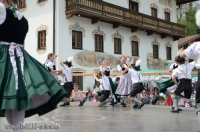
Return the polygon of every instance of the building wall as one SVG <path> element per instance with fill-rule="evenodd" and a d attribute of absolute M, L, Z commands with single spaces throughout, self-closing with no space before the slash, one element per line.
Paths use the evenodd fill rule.
<path fill-rule="evenodd" d="M 171 0 L 171 1 L 168 6 L 168 3 L 167 5 L 168 0 L 132 0 L 130 1 L 134 1 L 139 3 L 139 12 L 144 14 L 152 16 L 151 15 L 151 9 L 150 5 L 154 3 L 155 4 L 158 6 L 158 18 L 163 19 L 165 19 L 164 10 L 166 8 L 168 8 L 171 12 L 171 22 L 175 22 L 175 23 L 177 22 L 176 13 L 176 2 L 175 0 Z M 117 5 L 125 8 L 129 8 L 129 0 L 103 0 L 103 1 Z M 159 2 L 159 1 L 163 1 L 164 2 Z"/>
<path fill-rule="evenodd" d="M 173 60 L 175 56 L 178 49 L 176 40 L 175 43 L 171 37 L 161 39 L 160 35 L 156 34 L 149 36 L 143 31 L 138 31 L 132 34 L 130 28 L 120 27 L 113 30 L 113 25 L 107 23 L 101 22 L 92 25 L 90 19 L 74 16 L 70 19 L 66 19 L 65 10 L 65 6 L 66 4 L 64 0 L 59 0 L 56 4 L 56 53 L 60 54 L 63 61 L 67 60 L 67 58 L 75 54 L 84 50 L 95 51 L 94 40 L 92 36 L 92 31 L 99 28 L 106 34 L 106 38 L 104 42 L 104 52 L 115 56 L 120 57 L 121 55 L 114 54 L 114 43 L 112 39 L 112 35 L 118 31 L 123 37 L 124 41 L 122 44 L 122 55 L 131 55 L 131 51 L 130 36 L 136 35 L 140 39 L 139 48 L 139 56 L 142 61 L 141 69 L 148 69 L 147 62 L 147 53 L 153 53 L 152 42 L 156 39 L 160 43 L 159 56 L 160 60 L 166 60 L 166 48 L 165 44 L 169 42 L 172 46 L 172 60 Z M 26 38 L 25 43 L 25 49 L 34 57 L 40 62 L 43 63 L 46 61 L 47 54 L 53 51 L 53 0 L 49 0 L 45 5 L 41 7 L 37 5 L 36 1 L 27 0 L 27 9 L 23 13 L 29 21 L 29 31 Z M 77 22 L 85 31 L 85 37 L 83 37 L 83 50 L 78 50 L 72 49 L 72 37 L 69 29 L 70 25 L 73 25 Z M 47 50 L 43 51 L 37 51 L 37 41 L 38 41 L 36 36 L 37 30 L 43 23 L 44 27 L 48 29 L 47 42 Z M 169 7 L 159 3 L 158 0 L 148 0 L 148 2 L 144 0 L 140 0 L 141 2 L 140 12 L 150 15 L 150 3 L 156 3 L 159 7 L 158 18 L 164 18 L 164 13 L 163 9 L 166 7 L 172 10 L 173 9 Z M 84 66 L 78 65 L 73 59 L 72 63 L 74 68 L 82 69 L 87 73 L 92 73 L 94 69 L 98 69 L 100 66 Z M 94 85 L 94 81 L 93 77 L 83 77 L 83 90 L 88 86 L 92 87 Z M 128 2 L 120 2 L 123 0 L 110 0 L 114 4 L 120 1 L 119 5 L 128 8 Z M 58 69 L 62 69 L 57 60 L 56 64 Z M 172 21 L 176 21 L 175 13 L 173 17 Z M 116 71 L 116 67 L 112 67 L 112 71 Z M 175 2 L 173 0 L 173 6 L 175 6 Z M 173 7 L 174 11 L 176 9 Z M 172 61 L 168 62 L 171 63 Z"/>
<path fill-rule="evenodd" d="M 26 17 L 29 23 L 29 30 L 25 40 L 25 49 L 29 52 L 31 56 L 35 57 L 39 61 L 42 63 L 45 63 L 47 56 L 47 54 L 53 51 L 53 41 L 52 43 L 53 37 L 53 28 L 52 30 L 53 24 L 53 0 L 48 0 L 44 5 L 44 3 L 39 5 L 38 3 L 37 5 L 37 1 L 30 0 L 26 0 L 27 6 L 27 8 L 21 10 L 23 15 Z M 47 29 L 47 32 L 46 41 L 47 46 L 46 50 L 37 50 L 38 46 L 38 39 L 37 34 L 39 30 L 45 30 L 43 29 Z"/>
<path fill-rule="evenodd" d="M 104 53 L 108 53 L 117 56 L 122 56 L 120 55 L 114 54 L 114 43 L 111 36 L 118 31 L 124 38 L 124 43 L 122 43 L 122 55 L 131 55 L 131 50 L 130 37 L 134 35 L 135 35 L 140 39 L 139 52 L 139 56 L 142 61 L 142 65 L 141 68 L 144 69 L 148 69 L 147 64 L 147 53 L 153 53 L 153 49 L 151 43 L 156 37 L 156 39 L 160 44 L 159 54 L 159 58 L 163 60 L 166 60 L 166 49 L 165 45 L 168 41 L 172 46 L 172 60 L 168 62 L 172 62 L 174 59 L 178 50 L 177 41 L 174 42 L 172 38 L 168 37 L 163 39 L 162 40 L 160 35 L 156 34 L 150 35 L 152 36 L 147 36 L 146 32 L 142 31 L 138 31 L 134 33 L 131 33 L 131 29 L 129 28 L 119 26 L 121 27 L 114 29 L 113 30 L 113 26 L 114 25 L 98 21 L 100 22 L 97 23 L 92 25 L 91 20 L 86 18 L 75 16 L 69 19 L 66 19 L 63 10 L 65 10 L 65 6 L 61 6 L 65 4 L 65 2 L 60 0 L 58 4 L 59 8 L 59 12 L 58 10 L 59 17 L 57 27 L 57 53 L 59 53 L 64 62 L 69 56 L 73 56 L 75 54 L 84 50 L 88 50 L 93 51 L 95 50 L 94 40 L 92 36 L 92 31 L 93 31 L 99 27 L 100 27 L 101 32 L 102 31 L 106 34 L 106 38 L 104 42 Z M 72 37 L 69 33 L 69 27 L 70 25 L 74 25 L 77 21 L 81 27 L 85 29 L 85 37 L 83 37 L 83 50 L 78 50 L 72 49 Z M 98 69 L 100 67 L 87 67 L 79 65 L 74 61 L 72 61 L 73 65 L 73 68 L 78 68 L 83 69 L 88 73 L 92 73 L 94 69 Z M 86 89 L 87 85 L 91 86 L 95 83 L 90 81 L 92 80 L 90 79 L 94 80 L 93 77 L 84 77 L 83 88 Z M 116 70 L 116 67 L 112 67 L 112 71 Z M 59 65 L 58 68 L 62 68 Z"/>

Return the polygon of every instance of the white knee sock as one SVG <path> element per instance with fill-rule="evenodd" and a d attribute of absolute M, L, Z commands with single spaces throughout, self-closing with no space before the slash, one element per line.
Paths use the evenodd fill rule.
<path fill-rule="evenodd" d="M 12 110 L 12 113 L 13 117 L 12 115 L 13 119 L 12 117 L 13 123 L 14 126 L 19 125 L 23 125 L 25 116 L 25 110 L 20 111 L 16 110 Z M 23 130 L 19 128 L 18 130 L 14 131 L 15 132 L 23 132 Z"/>
<path fill-rule="evenodd" d="M 127 97 L 124 97 L 124 103 L 126 103 L 127 99 Z"/>
<path fill-rule="evenodd" d="M 7 120 L 10 125 L 13 125 L 12 116 L 12 110 L 6 110 L 5 112 L 5 116 Z"/>
<path fill-rule="evenodd" d="M 114 100 L 114 102 L 117 102 L 115 96 L 113 94 L 112 97 Z"/>

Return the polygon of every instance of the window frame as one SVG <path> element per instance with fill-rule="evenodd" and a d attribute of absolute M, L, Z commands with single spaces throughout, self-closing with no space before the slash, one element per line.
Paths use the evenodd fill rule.
<path fill-rule="evenodd" d="M 103 35 L 97 34 L 95 34 L 95 43 L 94 41 L 95 47 L 94 45 L 95 49 L 95 52 L 104 52 L 104 40 Z M 101 43 L 102 47 L 102 50 L 97 50 L 96 43 L 96 38 L 97 36 L 101 36 L 102 38 L 101 37 L 102 41 L 101 39 L 102 43 L 102 45 Z"/>
<path fill-rule="evenodd" d="M 41 3 L 47 1 L 45 0 L 41 0 L 43 1 L 38 0 L 38 3 Z"/>
<path fill-rule="evenodd" d="M 158 13 L 157 10 L 158 12 L 157 8 L 155 8 L 151 7 L 151 16 L 157 18 L 158 17 Z M 156 13 L 156 16 L 153 16 L 153 11 L 157 12 Z"/>
<path fill-rule="evenodd" d="M 139 3 L 134 1 L 131 1 L 129 0 L 129 10 L 137 12 L 139 12 Z M 136 6 L 136 10 L 132 10 L 131 8 L 131 4 L 132 5 Z"/>
<path fill-rule="evenodd" d="M 83 45 L 83 36 L 82 31 L 80 31 L 72 30 L 72 49 L 82 49 Z M 80 48 L 76 46 L 74 47 L 73 46 L 73 33 L 80 33 L 81 39 L 80 37 L 81 45 L 80 43 Z M 77 37 L 76 39 L 77 35 L 76 34 L 75 41 L 75 45 L 76 45 Z M 78 45 L 78 44 L 77 43 L 77 45 Z"/>
<path fill-rule="evenodd" d="M 122 49 L 121 38 L 114 38 L 114 50 L 114 54 L 121 54 Z M 116 42 L 115 44 L 116 41 L 115 40 L 120 40 L 119 47 L 119 52 L 116 52 L 115 48 L 116 46 Z"/>
<path fill-rule="evenodd" d="M 19 4 L 18 8 L 21 9 L 26 8 L 26 0 L 20 0 L 19 3 Z M 20 6 L 22 5 L 22 1 L 24 1 L 24 7 Z"/>
<path fill-rule="evenodd" d="M 153 58 L 158 59 L 159 59 L 159 46 L 154 44 L 153 47 Z M 157 47 L 157 56 L 155 56 L 155 52 L 156 52 L 154 47 Z"/>
<path fill-rule="evenodd" d="M 47 38 L 46 34 L 46 30 L 40 30 L 42 31 L 38 31 L 38 50 L 41 50 L 46 49 L 46 36 Z M 45 33 L 45 37 L 44 41 L 45 39 L 44 46 L 43 48 L 41 45 L 41 35 L 40 37 L 41 33 L 45 32 L 43 33 Z"/>
<path fill-rule="evenodd" d="M 139 45 L 138 41 L 131 41 L 131 50 L 132 56 L 139 56 Z M 137 54 L 134 54 L 133 51 L 133 43 L 135 43 L 137 47 Z"/>
<path fill-rule="evenodd" d="M 165 20 L 170 22 L 171 20 L 170 21 L 171 15 L 169 12 L 165 12 Z"/>
<path fill-rule="evenodd" d="M 171 47 L 166 47 L 166 57 L 167 57 L 167 60 L 172 60 L 172 55 L 171 55 Z M 168 52 L 168 49 L 170 51 L 170 53 Z M 170 50 L 169 49 L 170 49 Z"/>

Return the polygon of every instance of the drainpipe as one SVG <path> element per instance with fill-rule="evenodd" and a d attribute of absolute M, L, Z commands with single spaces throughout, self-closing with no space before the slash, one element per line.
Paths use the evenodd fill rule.
<path fill-rule="evenodd" d="M 53 0 L 53 52 L 55 55 L 55 20 L 56 6 L 56 0 Z"/>

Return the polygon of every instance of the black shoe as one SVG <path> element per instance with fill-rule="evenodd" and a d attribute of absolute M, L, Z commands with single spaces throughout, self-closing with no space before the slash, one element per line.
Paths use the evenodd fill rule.
<path fill-rule="evenodd" d="M 136 109 L 137 107 L 138 109 L 138 104 L 136 104 L 132 107 Z"/>
<path fill-rule="evenodd" d="M 79 106 L 84 106 L 82 105 L 86 102 L 84 101 L 82 102 L 80 102 Z"/>
<path fill-rule="evenodd" d="M 126 107 L 126 103 L 123 103 L 123 107 Z"/>
<path fill-rule="evenodd" d="M 173 105 L 172 109 L 173 111 L 175 107 Z M 182 109 L 178 108 L 179 111 L 182 111 Z"/>
<path fill-rule="evenodd" d="M 70 105 L 70 103 L 69 102 L 65 103 L 64 103 L 59 106 L 62 106 Z"/>
<path fill-rule="evenodd" d="M 179 110 L 173 110 L 170 112 L 175 113 L 179 113 Z"/>
<path fill-rule="evenodd" d="M 139 108 L 137 109 L 141 109 L 144 105 L 144 103 L 143 103 L 137 107 Z"/>
<path fill-rule="evenodd" d="M 121 105 L 124 105 L 124 102 L 122 102 Z"/>

